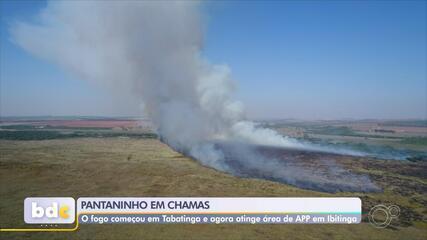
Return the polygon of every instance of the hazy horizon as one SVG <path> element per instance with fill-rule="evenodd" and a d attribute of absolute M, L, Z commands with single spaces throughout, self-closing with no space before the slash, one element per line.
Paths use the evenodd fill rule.
<path fill-rule="evenodd" d="M 298 118 L 248 118 L 248 120 L 257 121 L 427 121 L 427 118 L 387 118 L 389 119 L 381 118 L 340 118 L 320 119 Z M 150 118 L 146 116 L 118 115 L 0 115 L 0 119 L 11 118 L 37 118 L 41 119 L 54 118 L 62 119 L 69 118 L 81 118 L 96 119 L 94 118 L 106 119 L 110 118 L 115 119 L 139 119 L 150 120 Z"/>

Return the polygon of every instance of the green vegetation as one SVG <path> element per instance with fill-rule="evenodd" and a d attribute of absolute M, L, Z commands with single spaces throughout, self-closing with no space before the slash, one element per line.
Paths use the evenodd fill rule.
<path fill-rule="evenodd" d="M 118 137 L 141 138 L 157 138 L 157 135 L 152 133 L 143 133 L 125 132 L 103 131 L 79 131 L 65 132 L 50 130 L 20 130 L 18 131 L 0 131 L 0 139 L 9 140 L 38 140 L 61 139 L 75 138 L 92 137 L 102 138 L 109 137 Z"/>
<path fill-rule="evenodd" d="M 380 124 L 380 125 L 385 126 L 393 126 L 410 127 L 427 127 L 427 120 L 403 120 L 399 121 L 385 121 L 385 122 Z"/>
<path fill-rule="evenodd" d="M 409 144 L 422 145 L 427 146 L 427 137 L 409 137 L 411 138 L 406 138 L 400 141 L 402 142 L 400 143 Z"/>
<path fill-rule="evenodd" d="M 61 126 L 57 126 L 45 125 L 41 126 L 35 125 L 22 125 L 18 124 L 20 125 L 12 125 L 0 126 L 0 131 L 1 129 L 12 130 L 38 130 L 42 129 L 49 130 L 62 130 L 60 129 L 69 130 L 109 130 L 112 128 L 102 127 L 77 127 Z"/>
<path fill-rule="evenodd" d="M 261 123 L 263 126 L 275 129 L 284 135 L 302 139 L 303 141 L 314 142 L 319 144 L 330 145 L 338 147 L 350 148 L 354 150 L 366 151 L 370 153 L 392 156 L 396 156 L 400 159 L 415 157 L 419 155 L 425 156 L 427 153 L 426 129 L 424 125 L 427 121 L 423 120 L 391 121 L 372 120 L 356 121 L 308 121 L 282 120 L 284 121 L 266 122 Z M 387 126 L 387 128 L 382 128 L 379 126 Z M 400 124 L 405 127 L 399 128 Z"/>
<path fill-rule="evenodd" d="M 382 138 L 393 139 L 401 139 L 401 137 L 393 136 L 376 135 L 372 134 L 364 133 L 358 133 L 354 131 L 349 127 L 345 126 L 332 126 L 326 125 L 328 126 L 313 126 L 306 129 L 307 133 L 325 135 L 347 136 L 355 137 L 372 138 L 377 138 L 384 139 Z"/>
<path fill-rule="evenodd" d="M 23 130 L 21 131 L 0 131 L 0 139 L 11 140 L 37 140 L 54 139 L 58 139 L 68 137 L 72 137 L 72 135 L 70 134 L 61 134 L 60 132 L 54 131 L 33 131 Z"/>
<path fill-rule="evenodd" d="M 308 129 L 309 134 L 310 133 L 318 134 L 331 135 L 336 135 L 353 136 L 355 135 L 354 131 L 348 127 L 344 126 L 337 126 L 339 127 L 333 126 L 314 126 Z"/>

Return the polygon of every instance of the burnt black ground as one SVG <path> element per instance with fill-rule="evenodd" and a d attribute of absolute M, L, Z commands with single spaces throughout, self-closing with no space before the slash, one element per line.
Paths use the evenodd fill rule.
<path fill-rule="evenodd" d="M 225 169 L 235 175 L 243 177 L 256 178 L 264 179 L 288 184 L 305 189 L 327 192 L 376 192 L 381 191 L 381 188 L 374 184 L 366 174 L 357 173 L 339 163 L 341 159 L 349 159 L 354 161 L 358 161 L 359 157 L 316 151 L 257 145 L 251 145 L 236 143 L 216 143 L 214 147 L 223 152 Z M 376 161 L 374 158 L 370 160 Z"/>

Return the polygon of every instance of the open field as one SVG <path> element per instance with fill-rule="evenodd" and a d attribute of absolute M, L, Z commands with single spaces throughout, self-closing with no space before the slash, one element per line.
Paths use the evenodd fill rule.
<path fill-rule="evenodd" d="M 369 235 L 380 239 L 425 239 L 427 235 L 426 210 L 426 195 L 427 181 L 425 162 L 391 161 L 371 161 L 342 159 L 341 164 L 355 171 L 368 174 L 374 182 L 383 188 L 384 192 L 374 193 L 348 193 L 342 192 L 334 194 L 305 190 L 283 184 L 263 180 L 239 178 L 202 166 L 197 162 L 181 155 L 155 139 L 141 136 L 137 138 L 115 137 L 82 137 L 59 139 L 30 141 L 0 140 L 0 224 L 1 228 L 16 227 L 28 227 L 24 224 L 22 207 L 24 198 L 30 196 L 71 196 L 75 198 L 86 196 L 267 196 L 287 197 L 304 196 L 357 196 L 362 198 L 365 213 L 376 204 L 395 204 L 401 207 L 401 216 L 388 229 L 378 229 L 366 222 L 356 225 L 82 225 L 77 232 L 69 233 L 1 233 L 1 239 L 186 239 L 369 239 Z"/>
<path fill-rule="evenodd" d="M 416 156 L 423 155 L 427 161 L 427 120 L 403 120 L 399 121 L 385 120 L 370 120 L 348 121 L 341 120 L 331 121 L 308 121 L 286 120 L 278 120 L 276 121 L 262 121 L 261 124 L 274 129 L 285 135 L 312 142 L 350 147 L 356 150 L 369 151 L 378 153 L 383 152 L 394 152 L 396 155 L 401 154 L 403 160 L 410 156 Z"/>

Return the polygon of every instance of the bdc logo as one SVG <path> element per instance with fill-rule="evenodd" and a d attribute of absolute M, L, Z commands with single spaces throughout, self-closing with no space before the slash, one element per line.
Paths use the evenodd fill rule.
<path fill-rule="evenodd" d="M 73 223 L 75 219 L 75 202 L 73 198 L 65 198 L 48 197 L 44 198 L 26 198 L 24 202 L 24 219 L 26 223 L 35 224 L 66 224 Z"/>
<path fill-rule="evenodd" d="M 52 206 L 48 207 L 45 209 L 42 207 L 37 205 L 37 202 L 32 202 L 32 212 L 31 217 L 34 218 L 43 218 L 41 217 L 45 216 L 48 218 L 58 218 L 59 214 L 59 217 L 65 219 L 69 218 L 69 214 L 67 213 L 69 209 L 68 205 L 62 205 L 58 211 L 58 203 L 53 201 Z"/>

